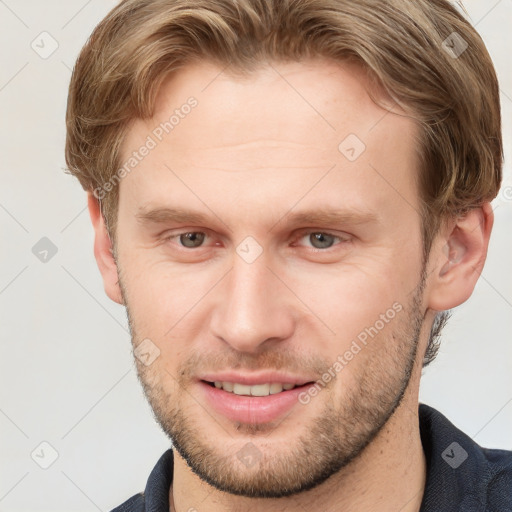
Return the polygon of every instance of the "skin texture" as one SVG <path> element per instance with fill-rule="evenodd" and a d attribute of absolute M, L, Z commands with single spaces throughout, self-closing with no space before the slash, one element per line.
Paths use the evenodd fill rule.
<path fill-rule="evenodd" d="M 134 347 L 148 337 L 161 352 L 149 367 L 136 360 L 139 378 L 158 421 L 175 445 L 174 481 L 170 490 L 171 510 L 223 511 L 338 510 L 418 511 L 427 474 L 418 427 L 418 395 L 422 360 L 435 312 L 455 307 L 469 298 L 484 264 L 493 218 L 489 202 L 458 219 L 447 219 L 434 242 L 428 262 L 423 266 L 417 182 L 416 123 L 398 110 L 388 114 L 369 98 L 364 72 L 353 64 L 315 60 L 307 62 L 266 64 L 249 76 L 231 75 L 210 63 L 194 63 L 166 81 L 159 94 L 153 119 L 134 121 L 122 149 L 125 161 L 172 112 L 193 96 L 198 103 L 121 182 L 115 257 L 96 199 L 89 193 L 89 208 L 95 232 L 95 253 L 109 298 L 127 307 Z M 318 381 L 359 335 L 394 307 L 400 309 L 307 405 L 298 403 L 280 420 L 262 424 L 233 422 L 215 411 L 200 391 L 198 380 L 203 373 L 231 369 L 246 373 L 264 369 L 288 372 Z M 319 209 L 374 214 L 375 220 L 366 223 L 322 221 L 291 223 L 289 214 Z M 202 222 L 175 222 L 146 212 L 167 207 L 190 209 L 207 216 Z M 352 162 L 338 148 L 349 134 L 356 134 L 366 149 Z M 250 264 L 235 250 L 250 235 L 263 252 Z M 252 443 L 257 463 L 247 468 L 236 455 Z M 184 247 L 186 232 L 200 232 L 197 248 Z M 321 244 L 311 233 L 326 233 Z"/>

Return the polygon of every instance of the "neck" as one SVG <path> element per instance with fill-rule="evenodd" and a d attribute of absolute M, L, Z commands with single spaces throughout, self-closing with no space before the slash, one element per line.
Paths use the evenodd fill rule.
<path fill-rule="evenodd" d="M 384 512 L 419 512 L 426 480 L 426 462 L 420 438 L 418 411 L 418 400 L 419 378 L 416 371 L 412 377 L 402 403 L 376 437 L 351 463 L 317 487 L 290 497 L 275 499 L 259 499 L 236 496 L 219 491 L 200 479 L 190 469 L 182 458 L 174 450 L 174 477 L 170 492 L 171 512 L 181 512 L 205 510 L 212 512 L 236 512 L 247 510 L 254 512 L 265 512 L 317 510 L 331 511 L 340 510 L 347 512 L 366 510 Z"/>

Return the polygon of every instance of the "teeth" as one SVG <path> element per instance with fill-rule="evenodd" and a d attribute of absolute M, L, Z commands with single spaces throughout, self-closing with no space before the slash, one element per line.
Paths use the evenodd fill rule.
<path fill-rule="evenodd" d="M 289 383 L 282 384 L 280 383 L 267 383 L 250 386 L 238 383 L 214 381 L 214 387 L 239 395 L 254 396 L 267 396 L 271 394 L 276 394 L 280 392 L 293 389 L 296 385 Z"/>
<path fill-rule="evenodd" d="M 284 389 L 282 385 L 278 383 L 272 383 L 270 386 L 269 393 L 271 394 L 275 394 L 280 392 Z"/>
<path fill-rule="evenodd" d="M 239 383 L 234 383 L 233 386 L 233 393 L 239 395 L 251 395 L 251 386 L 247 385 L 237 384 Z"/>
<path fill-rule="evenodd" d="M 221 384 L 223 389 L 226 391 L 233 392 L 234 388 L 234 384 L 229 382 L 222 382 Z"/>
<path fill-rule="evenodd" d="M 250 394 L 253 396 L 268 396 L 270 391 L 270 384 L 259 384 L 261 385 L 256 385 L 250 386 Z"/>

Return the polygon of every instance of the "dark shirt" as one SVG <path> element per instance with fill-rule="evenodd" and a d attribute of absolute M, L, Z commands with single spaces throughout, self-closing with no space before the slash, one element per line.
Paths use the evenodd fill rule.
<path fill-rule="evenodd" d="M 427 478 L 420 512 L 512 512 L 512 451 L 482 448 L 468 436 L 458 429 L 444 416 L 436 410 L 424 404 L 419 404 L 419 414 L 421 439 L 427 462 Z M 144 492 L 135 495 L 111 512 L 169 512 L 169 491 L 173 476 L 173 452 L 170 448 L 160 458 L 150 475 Z"/>

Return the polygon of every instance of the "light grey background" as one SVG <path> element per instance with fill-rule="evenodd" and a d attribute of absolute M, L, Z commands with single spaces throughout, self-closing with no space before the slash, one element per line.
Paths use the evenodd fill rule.
<path fill-rule="evenodd" d="M 170 444 L 153 419 L 136 377 L 124 309 L 107 299 L 93 255 L 93 233 L 86 208 L 86 196 L 76 180 L 64 173 L 65 107 L 71 67 L 91 31 L 116 2 L 106 0 L 38 1 L 0 0 L 0 41 L 3 58 L 0 70 L 1 146 L 0 222 L 1 226 L 0 304 L 1 346 L 0 430 L 1 434 L 0 511 L 107 511 L 144 488 L 149 472 Z M 504 186 L 500 195 L 493 203 L 496 218 L 487 263 L 472 298 L 456 310 L 444 333 L 440 355 L 423 377 L 420 399 L 446 414 L 452 422 L 484 446 L 512 449 L 512 274 L 511 269 L 512 239 L 511 115 L 512 111 L 511 44 L 512 0 L 466 1 L 471 20 L 481 33 L 494 60 L 500 78 L 506 155 Z M 42 236 L 50 239 L 59 251 L 44 264 L 31 251 Z M 55 52 L 44 60 L 31 48 L 32 40 L 48 51 L 52 43 L 42 32 L 47 31 L 59 44 Z M 47 470 L 35 463 L 51 463 L 52 449 L 39 444 L 45 440 L 59 455 Z"/>

